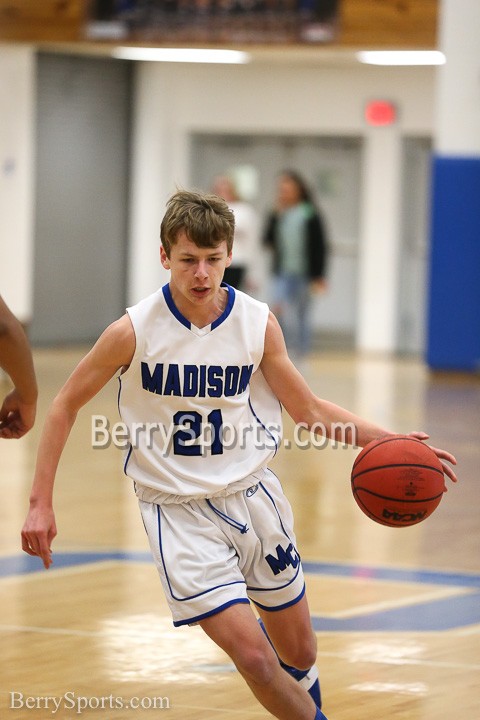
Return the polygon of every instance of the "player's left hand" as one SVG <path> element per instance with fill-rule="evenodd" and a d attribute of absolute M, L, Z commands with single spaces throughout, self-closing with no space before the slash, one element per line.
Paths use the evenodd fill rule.
<path fill-rule="evenodd" d="M 429 446 L 441 462 L 444 473 L 452 482 L 457 482 L 458 479 L 451 465 L 456 465 L 457 461 L 454 455 L 442 449 L 434 447 L 430 445 Z M 423 432 L 416 431 L 409 433 L 409 436 L 424 442 L 429 439 L 429 435 Z M 448 489 L 445 484 L 445 493 Z"/>

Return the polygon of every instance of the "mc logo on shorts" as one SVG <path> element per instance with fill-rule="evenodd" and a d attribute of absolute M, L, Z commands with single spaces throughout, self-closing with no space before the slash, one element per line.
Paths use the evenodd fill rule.
<path fill-rule="evenodd" d="M 279 543 L 276 548 L 277 557 L 272 554 L 268 554 L 265 558 L 271 569 L 274 575 L 277 575 L 289 566 L 296 568 L 300 561 L 300 557 L 291 542 L 285 550 Z"/>

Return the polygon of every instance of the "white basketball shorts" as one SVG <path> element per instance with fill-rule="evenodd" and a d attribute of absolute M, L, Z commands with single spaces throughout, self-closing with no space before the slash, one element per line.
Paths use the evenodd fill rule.
<path fill-rule="evenodd" d="M 289 503 L 282 490 L 279 480 L 270 470 L 264 469 L 252 476 L 252 486 L 227 496 L 210 499 L 192 500 L 186 503 L 159 505 L 138 500 L 154 558 L 175 625 L 193 624 L 234 604 L 253 602 L 265 611 L 277 611 L 299 602 L 305 591 L 304 576 L 293 530 L 293 514 Z"/>

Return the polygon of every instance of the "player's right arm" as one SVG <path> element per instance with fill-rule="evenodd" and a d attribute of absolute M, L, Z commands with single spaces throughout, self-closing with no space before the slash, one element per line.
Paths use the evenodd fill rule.
<path fill-rule="evenodd" d="M 46 569 L 51 565 L 51 544 L 56 534 L 55 518 L 53 508 L 53 491 L 56 472 L 61 455 L 79 410 L 100 391 L 119 369 L 130 364 L 135 350 L 135 335 L 129 316 L 125 315 L 106 329 L 89 353 L 84 357 L 55 398 L 48 412 L 39 445 L 36 467 L 30 498 L 30 508 L 22 532 L 22 549 L 29 554 L 41 557 Z"/>

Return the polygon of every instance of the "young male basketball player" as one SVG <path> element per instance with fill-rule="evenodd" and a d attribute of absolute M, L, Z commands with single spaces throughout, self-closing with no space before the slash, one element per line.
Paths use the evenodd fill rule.
<path fill-rule="evenodd" d="M 234 218 L 223 199 L 182 190 L 170 199 L 161 229 L 161 263 L 172 275 L 168 284 L 133 307 L 107 329 L 58 394 L 48 414 L 40 445 L 29 511 L 21 536 L 24 551 L 41 557 L 47 569 L 51 563 L 51 543 L 56 534 L 52 497 L 57 464 L 78 410 L 120 369 L 120 414 L 131 430 L 132 445 L 126 460 L 126 473 L 133 479 L 148 537 L 175 625 L 197 623 L 229 655 L 261 704 L 279 720 L 324 720 L 315 668 L 316 640 L 311 625 L 301 565 L 295 542 L 291 509 L 274 474 L 266 468 L 279 440 L 280 402 L 295 421 L 313 424 L 354 423 L 359 446 L 390 433 L 313 394 L 289 359 L 278 323 L 265 305 L 221 283 L 225 269 L 231 262 Z M 154 426 L 172 429 L 170 444 L 163 442 L 168 433 L 152 432 Z M 435 450 L 438 457 L 454 464 L 455 460 L 447 451 Z M 238 432 L 237 442 L 226 442 L 226 429 Z M 259 625 L 248 601 L 252 600 L 264 624 Z M 454 471 L 445 465 L 446 474 L 455 481 Z M 426 439 L 425 433 L 411 433 L 415 438 Z"/>

